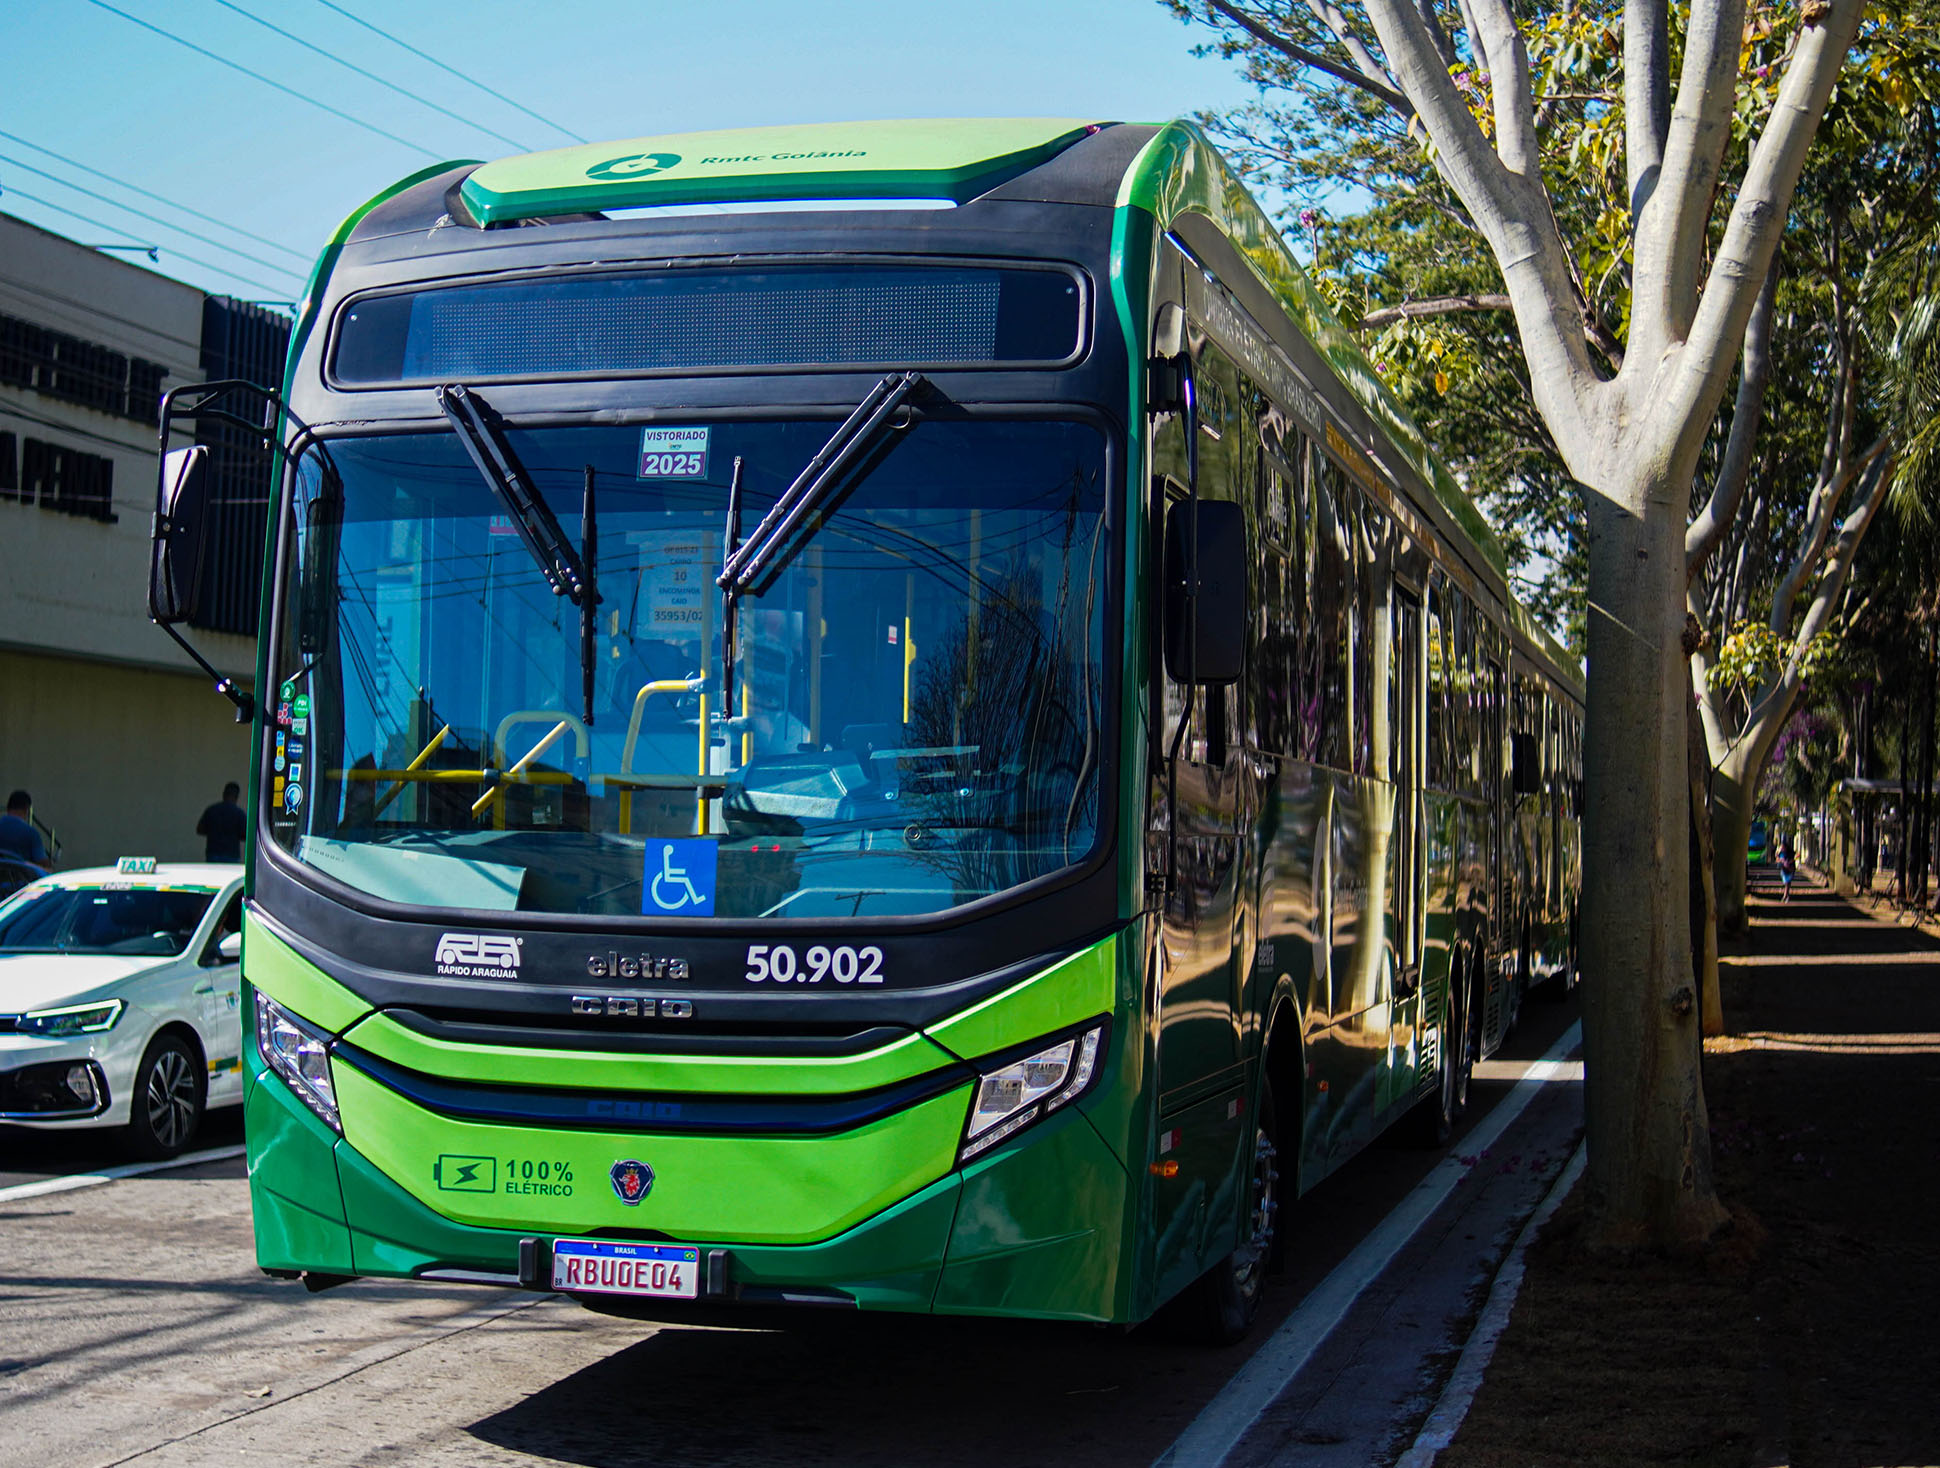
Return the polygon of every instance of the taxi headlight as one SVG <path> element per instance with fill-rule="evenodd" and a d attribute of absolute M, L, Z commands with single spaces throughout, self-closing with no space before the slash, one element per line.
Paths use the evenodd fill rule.
<path fill-rule="evenodd" d="M 125 1009 L 125 1001 L 116 998 L 87 1004 L 49 1009 L 21 1014 L 16 1025 L 17 1032 L 50 1037 L 60 1037 L 111 1030 Z"/>
<path fill-rule="evenodd" d="M 967 1121 L 958 1163 L 966 1162 L 1074 1099 L 1090 1086 L 1096 1074 L 1105 1025 L 1101 1022 L 982 1075 Z"/>
<path fill-rule="evenodd" d="M 331 1077 L 328 1052 L 329 1036 L 293 1015 L 259 991 L 254 992 L 257 1046 L 265 1062 L 320 1119 L 341 1135 L 342 1130 Z"/>

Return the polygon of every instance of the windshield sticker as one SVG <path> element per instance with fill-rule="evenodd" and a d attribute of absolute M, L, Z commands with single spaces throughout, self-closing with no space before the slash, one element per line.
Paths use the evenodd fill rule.
<path fill-rule="evenodd" d="M 707 476 L 711 429 L 707 427 L 665 428 L 643 428 L 638 474 L 639 478 L 703 479 Z"/>
<path fill-rule="evenodd" d="M 642 912 L 647 915 L 712 916 L 716 889 L 717 843 L 710 838 L 658 839 L 647 842 L 643 879 Z"/>
<path fill-rule="evenodd" d="M 640 566 L 640 581 L 647 609 L 648 626 L 643 630 L 646 636 L 658 640 L 679 640 L 700 635 L 706 619 L 705 597 L 709 577 L 702 561 L 702 544 L 697 540 L 682 540 L 677 543 L 665 543 L 653 548 L 651 558 L 643 551 Z"/>

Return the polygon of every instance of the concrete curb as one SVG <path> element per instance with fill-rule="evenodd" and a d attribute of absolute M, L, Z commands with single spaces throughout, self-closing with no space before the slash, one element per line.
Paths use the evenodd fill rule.
<path fill-rule="evenodd" d="M 1365 1292 L 1471 1173 L 1459 1151 L 1451 1150 L 1350 1252 L 1260 1346 L 1156 1461 L 1152 1468 L 1220 1468 L 1259 1418 L 1304 1368 Z M 1539 1061 L 1532 1063 L 1512 1089 L 1458 1144 L 1460 1150 L 1479 1153 L 1493 1145 L 1545 1087 L 1582 1062 L 1566 1059 L 1581 1046 L 1581 1020 L 1572 1023 Z"/>
<path fill-rule="evenodd" d="M 1424 1423 L 1412 1447 L 1397 1462 L 1394 1468 L 1429 1468 L 1458 1433 L 1487 1370 L 1500 1337 L 1506 1329 L 1525 1273 L 1524 1255 L 1543 1226 L 1548 1222 L 1583 1172 L 1586 1160 L 1585 1146 L 1581 1142 L 1551 1188 L 1522 1229 L 1496 1275 L 1487 1300 L 1441 1396 Z"/>

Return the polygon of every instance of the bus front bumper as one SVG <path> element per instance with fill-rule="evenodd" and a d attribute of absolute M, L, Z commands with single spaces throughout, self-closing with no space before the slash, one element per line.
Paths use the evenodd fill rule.
<path fill-rule="evenodd" d="M 1123 1165 L 1076 1105 L 959 1170 L 953 1170 L 820 1240 L 771 1244 L 683 1237 L 669 1242 L 694 1245 L 704 1261 L 702 1303 L 826 1304 L 867 1309 L 1103 1321 L 1126 1319 L 1125 1248 L 1132 1193 Z M 582 1234 L 464 1223 L 431 1207 L 315 1117 L 253 1056 L 245 1105 L 258 1262 L 271 1273 L 409 1278 L 452 1278 L 549 1290 L 552 1239 Z M 674 1318 L 688 1302 L 578 1296 L 607 1309 L 649 1304 L 656 1318 Z"/>

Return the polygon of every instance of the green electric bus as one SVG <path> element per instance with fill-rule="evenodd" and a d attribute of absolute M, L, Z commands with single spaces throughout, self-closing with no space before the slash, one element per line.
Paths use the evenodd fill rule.
<path fill-rule="evenodd" d="M 247 1137 L 259 1264 L 317 1287 L 364 1275 L 500 1283 L 659 1316 L 760 1302 L 1136 1323 L 1168 1303 L 1221 1338 L 1244 1331 L 1285 1237 L 1280 1211 L 1397 1121 L 1442 1140 L 1528 989 L 1573 975 L 1581 693 L 1567 657 L 1512 600 L 1499 545 L 1217 152 L 1193 126 L 1030 119 L 859 123 L 653 137 L 424 170 L 357 209 L 322 253 L 299 316 L 281 395 L 207 383 L 168 395 L 150 610 L 171 630 L 195 610 L 209 491 L 200 448 L 167 445 L 199 418 L 255 426 L 279 460 L 263 574 L 258 697 L 231 688 L 256 741 L 245 946 Z"/>

